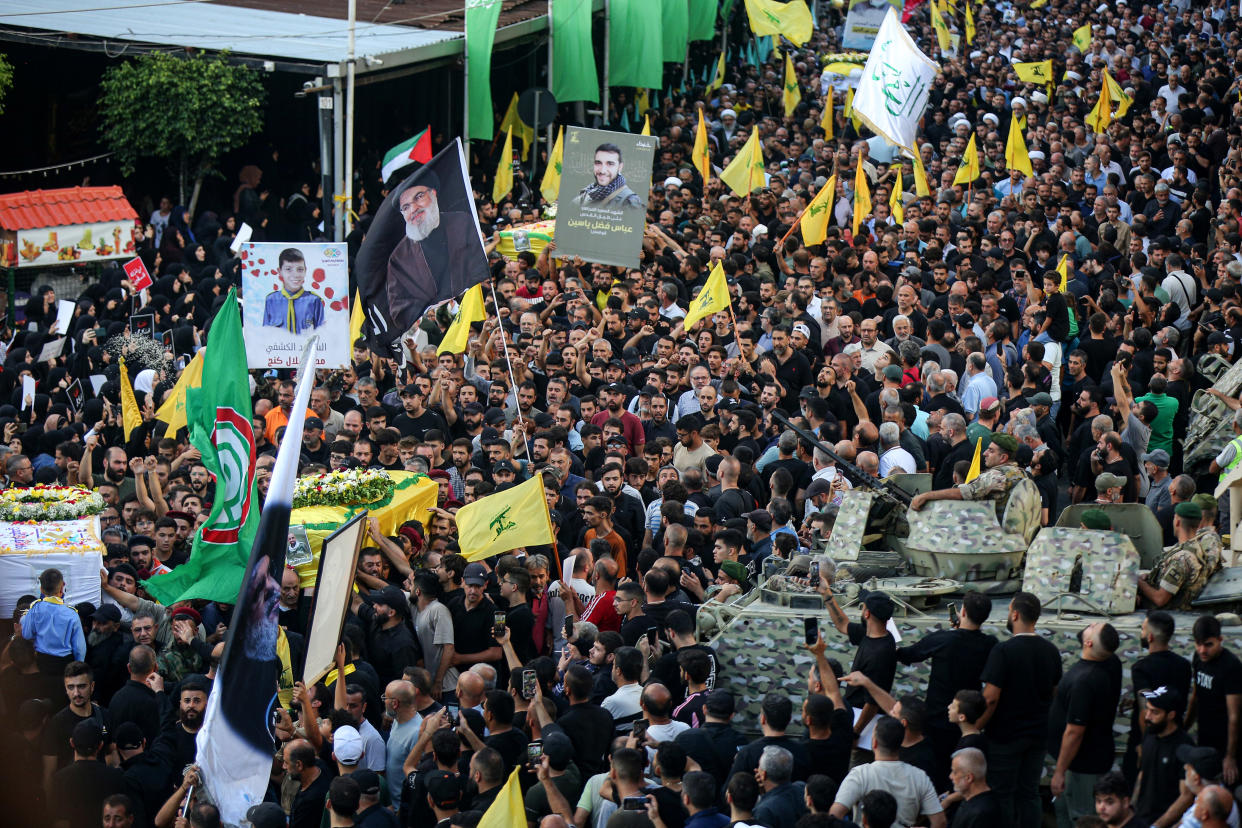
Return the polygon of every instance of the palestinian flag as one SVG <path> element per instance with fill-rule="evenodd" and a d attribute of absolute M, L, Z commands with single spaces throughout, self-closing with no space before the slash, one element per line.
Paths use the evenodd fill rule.
<path fill-rule="evenodd" d="M 432 155 L 429 128 L 426 128 L 415 136 L 391 148 L 384 156 L 381 176 L 383 181 L 387 182 L 396 172 L 414 162 L 419 162 L 425 164 L 431 161 Z"/>

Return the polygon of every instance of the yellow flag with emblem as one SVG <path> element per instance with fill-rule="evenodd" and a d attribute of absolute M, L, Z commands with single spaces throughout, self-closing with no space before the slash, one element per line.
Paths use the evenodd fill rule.
<path fill-rule="evenodd" d="M 725 75 L 725 52 L 723 49 L 720 54 L 711 80 L 705 89 L 705 96 L 709 95 L 714 91 L 722 87 Z"/>
<path fill-rule="evenodd" d="M 532 478 L 509 489 L 491 494 L 460 508 L 455 516 L 461 553 L 469 561 L 480 560 L 522 547 L 555 544 L 556 538 L 543 488 L 543 475 L 535 474 Z"/>
<path fill-rule="evenodd" d="M 720 179 L 736 194 L 742 197 L 748 196 L 752 190 L 761 187 L 766 183 L 762 152 L 759 141 L 757 127 L 752 129 L 746 143 L 729 164 L 721 172 Z"/>
<path fill-rule="evenodd" d="M 201 348 L 182 372 L 180 377 L 156 414 L 156 419 L 168 424 L 167 435 L 174 435 L 178 430 L 187 426 L 185 403 L 187 389 L 191 387 L 197 388 L 201 387 L 203 363 L 206 348 Z M 355 306 L 361 307 L 356 301 Z"/>
<path fill-rule="evenodd" d="M 870 197 L 869 183 L 861 157 L 856 161 L 856 168 L 854 182 L 854 189 L 852 227 L 852 234 L 857 237 L 861 225 L 866 215 L 872 211 L 872 205 Z"/>
<path fill-rule="evenodd" d="M 363 327 L 365 320 L 365 313 L 360 298 L 359 292 L 356 290 L 351 309 L 350 324 L 350 349 L 354 345 L 361 336 Z"/>
<path fill-rule="evenodd" d="M 547 203 L 557 202 L 558 198 L 563 162 L 563 145 L 564 127 L 562 126 L 558 134 L 540 184 L 540 192 Z"/>
<path fill-rule="evenodd" d="M 823 243 L 836 201 L 835 195 L 837 183 L 836 175 L 834 173 L 805 209 L 800 220 L 800 226 L 804 244 L 808 246 Z"/>
<path fill-rule="evenodd" d="M 1019 123 L 1016 115 L 1011 114 L 1011 123 L 1006 143 L 1005 157 L 1007 168 L 1021 170 L 1025 176 L 1030 177 L 1034 175 L 1033 169 Z"/>
<path fill-rule="evenodd" d="M 503 119 L 497 131 L 497 138 L 500 133 L 511 129 L 513 134 L 520 138 L 523 142 L 522 161 L 528 160 L 530 146 L 534 142 L 535 136 L 533 128 L 522 121 L 518 113 L 518 95 L 515 91 L 512 97 Z"/>
<path fill-rule="evenodd" d="M 976 29 L 971 7 L 968 1 L 965 6 L 965 37 L 968 45 L 972 43 L 975 38 L 976 33 Z"/>
<path fill-rule="evenodd" d="M 896 170 L 896 178 L 889 201 L 891 214 L 898 226 L 904 224 L 903 189 L 902 171 L 899 164 Z"/>
<path fill-rule="evenodd" d="M 513 188 L 513 130 L 511 126 L 507 131 L 505 140 L 494 179 L 492 198 L 498 206 Z"/>
<path fill-rule="evenodd" d="M 1108 70 L 1103 70 L 1104 85 L 1108 92 L 1110 101 L 1118 104 L 1114 117 L 1119 118 L 1124 117 L 1133 103 L 1133 98 L 1125 92 Z"/>
<path fill-rule="evenodd" d="M 1085 23 L 1073 31 L 1072 38 L 1073 45 L 1082 53 L 1086 53 L 1091 46 L 1092 38 L 1092 28 L 1090 23 Z"/>
<path fill-rule="evenodd" d="M 715 312 L 728 309 L 732 303 L 725 274 L 720 262 L 716 262 L 705 284 L 698 294 L 690 303 L 683 324 L 684 329 L 688 330 L 697 322 Z"/>
<path fill-rule="evenodd" d="M 982 438 L 977 438 L 972 459 L 969 469 L 965 478 L 965 482 L 969 483 L 979 476 L 981 469 L 981 454 Z"/>
<path fill-rule="evenodd" d="M 648 115 L 644 113 L 643 120 L 643 125 L 640 131 L 640 135 L 645 136 L 651 136 L 651 129 Z"/>
<path fill-rule="evenodd" d="M 437 349 L 437 355 L 445 353 L 458 354 L 466 351 L 472 323 L 482 321 L 486 318 L 482 288 L 479 283 L 467 291 L 442 341 Z"/>
<path fill-rule="evenodd" d="M 711 174 L 710 155 L 710 149 L 703 110 L 700 107 L 695 139 L 692 149 L 691 158 L 692 164 L 699 173 L 704 183 L 708 182 Z"/>
<path fill-rule="evenodd" d="M 784 108 L 784 114 L 786 118 L 792 117 L 797 106 L 802 101 L 802 96 L 795 66 L 790 55 L 785 54 L 785 75 L 782 96 Z"/>
<path fill-rule="evenodd" d="M 834 137 L 834 91 L 830 85 L 825 96 L 821 125 L 824 131 L 825 139 L 832 140 Z"/>
<path fill-rule="evenodd" d="M 1019 80 L 1026 83 L 1043 84 L 1051 83 L 1053 76 L 1051 58 L 1043 61 L 1027 62 L 1018 62 L 1013 64 L 1013 68 Z"/>
<path fill-rule="evenodd" d="M 930 0 L 930 12 L 932 25 L 937 37 L 938 45 L 942 52 L 948 51 L 951 46 L 951 35 L 944 19 L 944 12 L 936 0 Z"/>
<path fill-rule="evenodd" d="M 961 184 L 969 184 L 980 176 L 980 166 L 974 134 L 972 132 L 952 183 L 956 185 Z"/>
<path fill-rule="evenodd" d="M 778 0 L 744 0 L 751 30 L 755 36 L 782 35 L 799 47 L 812 37 L 814 25 L 810 9 L 803 0 L 792 2 L 778 2 Z"/>
<path fill-rule="evenodd" d="M 124 358 L 119 360 L 120 374 L 120 390 L 122 409 L 124 437 L 128 441 L 132 432 L 142 423 L 142 417 L 135 396 Z"/>
<path fill-rule="evenodd" d="M 851 120 L 857 134 L 861 132 L 861 123 L 858 118 L 854 113 L 853 108 L 853 102 L 855 90 L 852 88 L 847 88 L 844 106 L 844 116 Z"/>
<path fill-rule="evenodd" d="M 1029 5 L 1032 10 L 1040 8 L 1047 4 L 1048 0 L 1033 0 L 1033 2 Z"/>
<path fill-rule="evenodd" d="M 649 96 L 649 90 L 646 88 L 637 88 L 635 99 L 636 114 L 644 114 L 650 109 Z"/>

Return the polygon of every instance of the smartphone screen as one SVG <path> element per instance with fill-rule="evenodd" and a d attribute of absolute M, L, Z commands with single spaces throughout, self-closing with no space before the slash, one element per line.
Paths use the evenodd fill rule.
<path fill-rule="evenodd" d="M 645 812 L 647 807 L 647 800 L 645 796 L 632 796 L 623 798 L 622 810 L 629 811 L 641 811 Z"/>
<path fill-rule="evenodd" d="M 573 617 L 570 615 L 566 615 L 564 621 L 564 637 L 567 642 L 572 637 L 573 633 Z"/>
<path fill-rule="evenodd" d="M 530 669 L 525 669 L 522 674 L 522 695 L 524 699 L 530 700 L 534 698 L 537 678 L 534 670 Z"/>
<path fill-rule="evenodd" d="M 496 612 L 494 615 L 494 637 L 498 638 L 503 636 L 506 624 L 506 614 L 502 612 Z"/>
<path fill-rule="evenodd" d="M 956 603 L 949 603 L 948 610 L 950 623 L 952 627 L 957 627 L 959 624 L 959 612 Z"/>
<path fill-rule="evenodd" d="M 805 641 L 807 645 L 813 645 L 818 641 L 819 635 L 818 622 L 816 618 L 812 617 L 804 618 L 804 627 Z"/>
<path fill-rule="evenodd" d="M 649 627 L 646 632 L 648 644 L 653 648 L 656 646 L 657 640 L 657 635 L 658 631 L 656 627 Z"/>

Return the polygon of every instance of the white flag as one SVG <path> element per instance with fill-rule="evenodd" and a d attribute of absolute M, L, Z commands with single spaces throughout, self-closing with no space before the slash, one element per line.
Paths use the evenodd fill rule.
<path fill-rule="evenodd" d="M 913 151 L 918 122 L 927 104 L 930 90 L 938 69 L 937 65 L 919 50 L 902 25 L 895 9 L 890 7 L 874 42 L 853 100 L 853 111 L 868 127 L 891 143 Z"/>

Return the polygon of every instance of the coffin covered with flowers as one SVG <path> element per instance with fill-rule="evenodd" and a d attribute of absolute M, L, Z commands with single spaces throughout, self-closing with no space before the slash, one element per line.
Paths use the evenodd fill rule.
<path fill-rule="evenodd" d="M 409 520 L 416 520 L 426 525 L 428 513 L 436 506 L 439 487 L 436 481 L 423 474 L 401 471 L 367 470 L 358 469 L 303 476 L 296 481 L 290 524 L 304 527 L 308 549 L 301 557 L 291 549 L 289 563 L 298 571 L 303 587 L 313 587 L 317 576 L 319 556 L 323 540 L 359 513 L 365 510 L 376 516 L 385 535 L 395 535 L 401 524 Z M 376 545 L 366 540 L 365 546 Z"/>
<path fill-rule="evenodd" d="M 66 582 L 66 603 L 74 604 L 88 601 L 97 605 L 100 599 L 99 572 L 104 551 L 97 514 L 107 506 L 98 493 L 83 488 L 56 486 L 35 486 L 27 488 L 10 488 L 0 492 L 0 617 L 10 617 L 17 601 L 23 595 L 39 595 L 38 575 L 48 568 L 57 568 L 64 574 Z"/>

